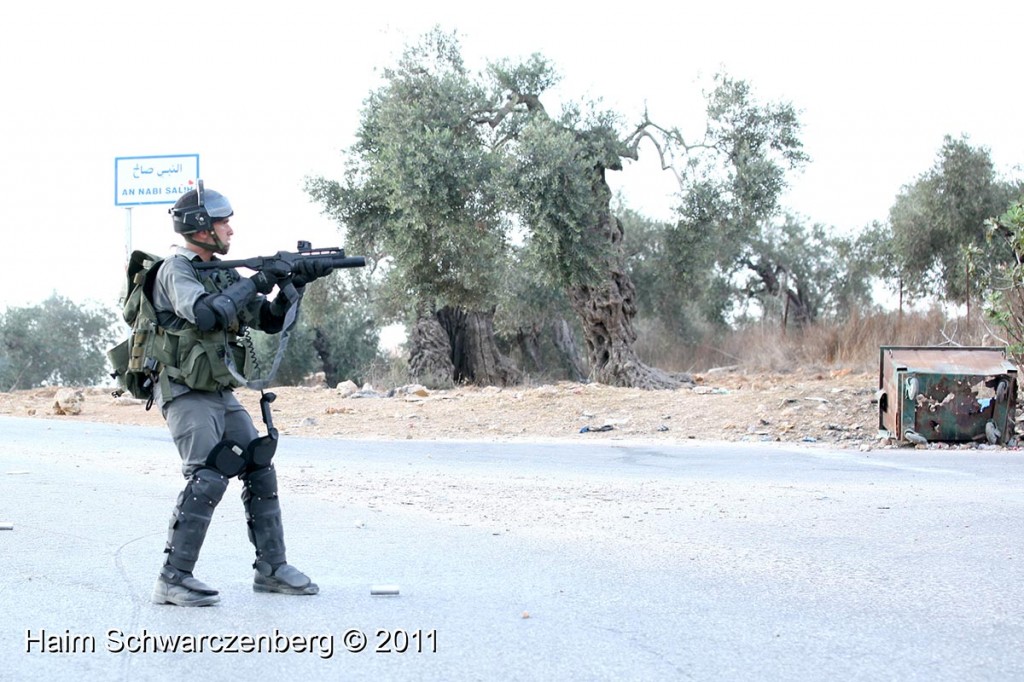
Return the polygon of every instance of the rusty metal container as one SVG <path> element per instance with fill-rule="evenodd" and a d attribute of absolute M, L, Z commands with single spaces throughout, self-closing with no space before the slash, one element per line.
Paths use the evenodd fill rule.
<path fill-rule="evenodd" d="M 881 346 L 878 389 L 879 429 L 898 441 L 916 443 L 937 442 L 984 442 L 1005 444 L 1013 434 L 1017 388 L 1017 367 L 1009 360 L 1005 348 L 938 346 L 925 347 Z"/>

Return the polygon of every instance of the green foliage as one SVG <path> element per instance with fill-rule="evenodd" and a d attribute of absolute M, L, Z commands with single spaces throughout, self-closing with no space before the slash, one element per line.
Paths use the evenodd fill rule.
<path fill-rule="evenodd" d="M 950 301 L 964 302 L 972 292 L 981 292 L 993 267 L 1006 262 L 1008 255 L 1003 249 L 991 249 L 986 242 L 985 220 L 1002 211 L 1020 191 L 1020 185 L 1000 178 L 996 172 L 988 150 L 982 147 L 972 147 L 966 137 L 955 139 L 947 135 L 932 167 L 902 189 L 889 213 L 891 233 L 879 251 L 882 273 L 891 280 L 901 280 L 906 295 L 915 298 L 937 293 Z M 970 262 L 965 257 L 969 252 L 974 254 Z"/>
<path fill-rule="evenodd" d="M 53 294 L 39 305 L 19 308 L 9 308 L 0 315 L 0 391 L 59 385 L 83 386 L 97 383 L 107 377 L 106 349 L 114 344 L 115 336 L 114 328 L 120 317 L 115 311 L 87 305 L 80 306 L 57 294 Z"/>
<path fill-rule="evenodd" d="M 509 93 L 527 94 L 533 96 L 537 96 L 559 83 L 560 77 L 549 62 L 539 54 L 534 54 L 524 62 L 514 62 L 504 59 L 491 63 L 487 68 L 494 87 L 489 97 L 492 102 L 501 101 Z"/>
<path fill-rule="evenodd" d="M 385 84 L 367 98 L 344 184 L 314 178 L 306 184 L 310 194 L 347 227 L 351 247 L 387 259 L 389 288 L 402 294 L 410 309 L 450 305 L 484 310 L 492 304 L 506 254 L 506 223 L 500 211 L 493 177 L 500 158 L 485 143 L 484 135 L 472 116 L 486 104 L 485 93 L 464 68 L 456 39 L 436 29 L 407 50 L 397 65 L 384 71 Z"/>
<path fill-rule="evenodd" d="M 1024 203 L 1018 201 L 1011 204 L 1007 210 L 998 217 L 988 219 L 985 224 L 989 237 L 1007 246 L 1013 254 L 1012 260 L 998 267 L 992 288 L 988 293 L 985 309 L 987 319 L 1005 332 L 1009 341 L 1009 350 L 1018 366 L 1024 361 Z"/>
<path fill-rule="evenodd" d="M 329 386 L 348 379 L 362 385 L 371 365 L 380 359 L 380 324 L 374 310 L 373 292 L 374 287 L 370 273 L 349 271 L 334 274 L 309 286 L 305 297 L 303 314 L 314 331 L 313 345 Z"/>
<path fill-rule="evenodd" d="M 578 326 L 573 324 L 575 317 L 563 287 L 556 282 L 553 274 L 546 269 L 535 252 L 535 242 L 529 241 L 526 245 L 513 251 L 513 261 L 501 291 L 494 319 L 496 336 L 503 351 L 517 361 L 519 366 L 532 375 L 534 380 L 544 377 L 553 380 L 575 380 L 570 362 L 556 342 L 556 327 L 564 321 L 568 324 L 577 339 L 580 333 Z"/>
<path fill-rule="evenodd" d="M 695 304 L 697 299 L 683 292 L 693 291 L 696 278 L 690 268 L 694 261 L 669 263 L 675 255 L 670 246 L 678 246 L 683 240 L 674 240 L 674 225 L 653 220 L 619 202 L 616 213 L 620 218 L 623 229 L 623 248 L 626 267 L 635 285 L 638 319 L 658 320 L 664 328 L 682 339 L 689 340 L 698 337 L 697 329 L 705 316 Z M 680 273 L 675 278 L 667 273 Z"/>
<path fill-rule="evenodd" d="M 485 80 L 471 76 L 464 67 L 455 38 L 436 29 L 407 50 L 396 66 L 384 72 L 384 84 L 368 98 L 344 183 L 316 179 L 307 183 L 308 192 L 348 229 L 353 247 L 382 256 L 389 263 L 381 297 L 410 316 L 447 305 L 488 310 L 498 304 L 496 322 L 505 339 L 542 327 L 549 318 L 562 316 L 566 289 L 597 293 L 623 268 L 619 226 L 623 224 L 631 274 L 642 279 L 637 302 L 677 330 L 692 329 L 691 318 L 710 319 L 721 325 L 747 292 L 736 283 L 737 273 L 747 267 L 754 248 L 771 249 L 765 233 L 778 213 L 778 198 L 786 186 L 786 173 L 806 161 L 799 138 L 800 123 L 791 105 L 758 102 L 747 83 L 719 74 L 707 99 L 708 126 L 702 142 L 688 145 L 677 131 L 662 129 L 645 120 L 631 136 L 625 136 L 619 115 L 592 104 L 571 103 L 556 117 L 547 112 L 539 99 L 558 79 L 550 64 L 537 54 L 522 62 L 498 61 L 488 66 Z M 644 226 L 643 235 L 630 235 L 643 218 L 629 213 L 621 223 L 611 212 L 605 172 L 622 169 L 622 156 L 635 156 L 637 141 L 659 135 L 666 152 L 684 153 L 679 222 L 656 227 Z M 507 240 L 511 224 L 523 229 L 523 247 L 513 254 Z"/>
<path fill-rule="evenodd" d="M 732 324 L 746 309 L 774 316 L 784 306 L 804 322 L 821 316 L 842 319 L 865 309 L 873 276 L 913 275 L 922 292 L 941 283 L 952 297 L 977 286 L 999 261 L 968 226 L 1005 205 L 1010 185 L 993 176 L 987 153 L 948 138 L 937 166 L 900 196 L 890 216 L 892 227 L 876 224 L 856 237 L 837 237 L 825 226 L 809 224 L 785 212 L 781 203 L 790 175 L 806 163 L 798 111 L 789 103 L 759 101 L 749 84 L 720 73 L 707 94 L 707 127 L 696 141 L 645 119 L 627 136 L 618 115 L 591 104 L 569 104 L 559 113 L 549 113 L 540 102 L 559 77 L 543 56 L 493 62 L 482 76 L 467 72 L 456 38 L 436 29 L 408 49 L 367 99 L 343 182 L 309 179 L 306 190 L 348 231 L 348 244 L 381 265 L 375 290 L 377 319 L 407 320 L 447 307 L 493 311 L 498 332 L 509 343 L 564 315 L 570 296 L 575 310 L 604 310 L 592 297 L 610 282 L 623 281 L 623 311 L 632 306 L 633 282 L 638 313 L 684 336 Z M 621 157 L 635 158 L 641 140 L 653 141 L 664 163 L 671 160 L 680 182 L 676 221 L 663 225 L 626 209 L 612 212 L 605 173 L 622 169 Z"/>
<path fill-rule="evenodd" d="M 320 370 L 320 364 L 312 344 L 314 332 L 306 320 L 301 317 L 289 335 L 288 343 L 274 379 L 274 384 L 289 386 L 300 385 L 306 377 Z M 264 379 L 270 370 L 281 339 L 281 335 L 272 335 L 256 330 L 250 330 L 249 335 L 256 358 L 254 370 L 250 370 L 250 379 Z"/>
<path fill-rule="evenodd" d="M 872 297 L 873 270 L 858 238 L 834 237 L 820 225 L 816 225 L 801 239 L 808 252 L 806 261 L 794 260 L 791 272 L 795 275 L 796 289 L 802 299 L 809 303 L 811 315 L 802 320 L 808 322 L 824 318 L 833 321 L 845 321 L 856 315 L 871 312 L 878 308 Z"/>
<path fill-rule="evenodd" d="M 544 268 L 536 252 L 536 241 L 530 240 L 524 245 L 512 250 L 511 263 L 501 287 L 495 319 L 496 332 L 504 338 L 512 337 L 521 329 L 543 324 L 552 318 L 572 315 L 564 290 L 556 284 L 551 272 Z"/>
<path fill-rule="evenodd" d="M 704 141 L 688 149 L 688 162 L 683 172 L 683 202 L 679 210 L 682 220 L 694 229 L 704 227 L 714 229 L 713 254 L 720 263 L 735 252 L 736 245 L 741 245 L 779 210 L 779 198 L 786 187 L 786 172 L 800 167 L 808 160 L 799 137 L 801 127 L 796 110 L 788 103 L 762 103 L 755 99 L 750 85 L 721 74 L 716 76 L 714 89 L 706 94 L 708 123 Z"/>
<path fill-rule="evenodd" d="M 791 296 L 790 321 L 809 321 L 822 316 L 842 320 L 854 312 L 871 308 L 870 286 L 873 274 L 870 246 L 858 238 L 835 236 L 822 225 L 807 226 L 793 215 L 785 214 L 780 219 L 766 223 L 755 233 L 747 236 L 742 250 L 737 250 L 736 267 L 730 275 L 716 269 L 715 262 L 700 262 L 696 253 L 683 248 L 694 244 L 679 226 L 649 220 L 629 209 L 621 209 L 629 273 L 636 284 L 639 316 L 658 321 L 685 341 L 691 341 L 708 332 L 708 325 L 722 329 L 743 316 L 749 302 L 756 302 L 758 315 L 781 321 L 787 296 Z M 798 319 L 798 305 L 806 306 L 807 319 Z M 679 272 L 675 277 L 666 277 L 665 272 Z"/>
<path fill-rule="evenodd" d="M 377 254 L 386 263 L 380 298 L 391 303 L 391 314 L 404 313 L 406 322 L 448 307 L 491 314 L 500 301 L 509 301 L 512 228 L 522 228 L 527 248 L 516 255 L 531 260 L 515 266 L 546 275 L 540 282 L 560 288 L 606 278 L 615 224 L 608 212 L 608 191 L 603 176 L 606 169 L 621 167 L 615 117 L 608 112 L 584 113 L 572 106 L 555 122 L 540 105 L 540 95 L 558 79 L 552 67 L 538 54 L 520 63 L 498 62 L 489 66 L 486 77 L 473 77 L 464 69 L 455 38 L 435 30 L 407 50 L 396 67 L 384 71 L 384 84 L 368 98 L 343 184 L 314 178 L 306 188 L 349 231 L 351 247 Z M 546 312 L 539 308 L 526 326 L 534 329 L 543 324 Z M 519 312 L 510 311 L 504 319 L 522 318 Z"/>
<path fill-rule="evenodd" d="M 873 301 L 872 286 L 877 274 L 873 244 L 859 234 L 851 237 L 829 237 L 827 248 L 818 254 L 820 260 L 816 265 L 827 283 L 825 303 L 823 311 L 828 318 L 839 321 L 848 320 L 858 314 L 877 310 L 879 306 Z"/>
<path fill-rule="evenodd" d="M 434 309 L 447 305 L 483 310 L 493 306 L 507 267 L 510 212 L 515 212 L 533 242 L 531 255 L 541 260 L 559 283 L 585 281 L 602 270 L 607 246 L 594 228 L 608 199 L 597 191 L 605 169 L 621 168 L 618 122 L 611 112 L 582 113 L 578 107 L 568 107 L 557 122 L 546 114 L 538 98 L 559 78 L 548 62 L 537 54 L 522 62 L 499 61 L 489 65 L 485 79 L 472 77 L 463 66 L 457 39 L 436 29 L 406 51 L 396 67 L 384 71 L 384 85 L 368 97 L 344 184 L 315 178 L 307 183 L 307 191 L 348 229 L 352 247 L 389 257 L 388 287 Z"/>
<path fill-rule="evenodd" d="M 367 371 L 379 357 L 379 326 L 372 311 L 368 274 L 351 270 L 330 275 L 309 285 L 302 300 L 298 322 L 292 331 L 275 380 L 280 385 L 298 385 L 309 375 L 321 371 L 325 372 L 327 384 L 332 386 L 347 379 L 361 385 Z M 279 336 L 252 331 L 253 344 L 263 372 L 268 372 L 279 344 Z"/>
<path fill-rule="evenodd" d="M 569 109 L 559 122 L 540 114 L 532 117 L 520 133 L 512 161 L 507 168 L 507 181 L 516 200 L 515 208 L 529 231 L 535 254 L 546 270 L 554 274 L 556 282 L 562 286 L 586 285 L 606 276 L 611 243 L 609 235 L 600 228 L 601 220 L 611 218 L 607 214 L 610 198 L 604 180 L 605 169 L 621 168 L 621 161 L 615 150 L 621 147 L 612 114 L 598 113 L 586 120 L 575 109 Z"/>
<path fill-rule="evenodd" d="M 672 280 L 678 282 L 684 298 L 698 302 L 709 320 L 724 324 L 730 311 L 748 291 L 747 287 L 734 287 L 736 275 L 771 256 L 772 242 L 778 238 L 780 227 L 774 223 L 780 212 L 779 199 L 786 186 L 786 174 L 808 161 L 799 137 L 800 125 L 796 110 L 788 103 L 760 103 L 747 83 L 718 74 L 713 91 L 707 94 L 707 130 L 701 143 L 686 145 L 687 161 L 680 174 L 681 190 L 677 224 L 668 229 L 665 236 L 665 260 Z M 792 232 L 792 225 L 780 228 Z"/>
<path fill-rule="evenodd" d="M 665 326 L 690 339 L 707 324 L 724 328 L 752 297 L 765 304 L 780 295 L 781 282 L 797 281 L 812 286 L 812 274 L 801 259 L 809 254 L 806 248 L 798 255 L 794 250 L 817 237 L 781 214 L 780 197 L 787 186 L 786 175 L 807 161 L 799 136 L 800 122 L 792 104 L 758 102 L 748 84 L 719 73 L 707 98 L 707 126 L 702 140 L 688 143 L 677 130 L 664 131 L 664 152 L 683 159 L 677 168 L 680 185 L 677 223 L 661 226 L 645 225 L 637 215 L 622 215 L 631 270 L 637 280 L 641 309 L 655 311 Z M 630 231 L 639 229 L 644 236 L 639 240 Z"/>

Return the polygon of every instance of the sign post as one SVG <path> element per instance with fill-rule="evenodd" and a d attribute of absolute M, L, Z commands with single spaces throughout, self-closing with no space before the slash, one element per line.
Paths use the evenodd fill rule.
<path fill-rule="evenodd" d="M 132 249 L 132 207 L 130 206 L 125 207 L 125 252 L 126 264 L 130 260 Z"/>
<path fill-rule="evenodd" d="M 188 154 L 184 155 L 115 157 L 115 206 L 123 206 L 126 210 L 125 242 L 126 260 L 131 257 L 132 241 L 132 207 L 155 204 L 173 204 L 185 193 L 194 188 L 199 177 L 199 154 Z"/>

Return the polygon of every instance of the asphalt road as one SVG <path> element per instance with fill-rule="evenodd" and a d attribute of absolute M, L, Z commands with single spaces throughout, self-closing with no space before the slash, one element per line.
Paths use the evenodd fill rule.
<path fill-rule="evenodd" d="M 322 586 L 315 598 L 257 594 L 251 590 L 251 553 L 235 481 L 218 509 L 196 575 L 222 591 L 220 605 L 194 610 L 149 603 L 175 496 L 182 484 L 173 447 L 163 430 L 69 421 L 0 418 L 0 523 L 14 524 L 0 535 L 0 680 L 192 680 L 201 678 L 335 680 L 1024 680 L 1024 454 L 1000 451 L 881 450 L 867 453 L 802 447 L 694 443 L 683 446 L 373 442 L 284 438 L 277 456 L 290 560 Z M 370 586 L 398 584 L 399 596 L 370 596 Z"/>

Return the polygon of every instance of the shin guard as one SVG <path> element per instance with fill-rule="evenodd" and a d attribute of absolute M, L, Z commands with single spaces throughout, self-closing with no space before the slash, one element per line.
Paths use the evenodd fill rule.
<path fill-rule="evenodd" d="M 273 465 L 249 471 L 241 475 L 244 486 L 242 497 L 248 524 L 249 538 L 255 548 L 256 556 L 255 568 L 269 575 L 273 567 L 286 562 L 286 558 L 281 511 L 279 500 L 276 472 Z"/>
<path fill-rule="evenodd" d="M 191 573 L 196 563 L 215 509 L 221 500 L 228 485 L 228 479 L 218 472 L 204 468 L 195 472 L 179 496 L 170 523 L 167 543 L 164 551 L 168 556 L 166 562 L 181 571 Z"/>

